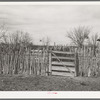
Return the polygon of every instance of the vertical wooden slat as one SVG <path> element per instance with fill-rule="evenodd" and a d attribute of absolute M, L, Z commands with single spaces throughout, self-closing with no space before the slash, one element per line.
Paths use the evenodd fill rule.
<path fill-rule="evenodd" d="M 78 76 L 79 74 L 79 64 L 78 53 L 76 51 L 75 56 L 75 76 Z"/>
<path fill-rule="evenodd" d="M 49 77 L 49 53 L 47 49 L 47 61 L 46 62 L 47 72 L 46 72 Z"/>
<path fill-rule="evenodd" d="M 2 60 L 1 54 L 0 52 L 0 75 L 2 72 L 2 65 L 1 62 L 2 64 L 1 58 Z"/>
<path fill-rule="evenodd" d="M 51 52 L 49 52 L 49 72 L 51 75 L 52 70 L 51 72 L 52 67 L 51 62 L 52 64 Z"/>
<path fill-rule="evenodd" d="M 32 74 L 36 73 L 35 72 L 35 55 L 33 53 L 32 58 Z"/>
<path fill-rule="evenodd" d="M 45 75 L 47 75 L 46 70 L 47 66 L 46 68 L 46 51 L 44 51 L 43 56 L 43 64 L 45 72 Z"/>

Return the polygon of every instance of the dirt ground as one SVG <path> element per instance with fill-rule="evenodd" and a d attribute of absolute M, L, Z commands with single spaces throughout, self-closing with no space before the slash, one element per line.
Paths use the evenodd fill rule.
<path fill-rule="evenodd" d="M 79 77 L 75 77 L 73 78 L 69 77 L 53 76 L 27 76 L 29 77 L 21 76 L 0 76 L 0 91 L 99 91 L 100 89 L 100 76 L 99 78 L 95 78 Z"/>

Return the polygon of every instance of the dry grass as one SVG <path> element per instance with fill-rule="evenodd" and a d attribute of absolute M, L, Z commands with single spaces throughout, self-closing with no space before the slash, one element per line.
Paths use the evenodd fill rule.
<path fill-rule="evenodd" d="M 12 76 L 14 77 L 8 76 L 0 76 L 0 91 L 99 91 L 100 89 L 100 78 L 85 78 L 87 77 L 83 78 L 81 77 L 75 78 L 66 77 L 54 76 L 31 76 L 27 77 L 21 76 Z"/>

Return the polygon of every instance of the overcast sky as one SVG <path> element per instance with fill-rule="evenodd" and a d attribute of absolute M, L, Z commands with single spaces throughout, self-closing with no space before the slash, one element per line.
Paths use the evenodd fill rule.
<path fill-rule="evenodd" d="M 50 37 L 51 41 L 51 45 L 52 44 L 55 42 L 58 44 L 65 44 L 69 43 L 69 41 L 67 37 L 65 37 L 67 33 L 67 31 L 74 27 L 76 27 L 80 25 L 85 26 L 93 27 L 93 33 L 90 34 L 92 34 L 96 32 L 100 33 L 100 6 L 94 5 L 57 5 L 28 5 L 30 6 L 25 5 L 21 6 L 16 5 L 10 5 L 6 6 L 0 6 L 0 23 L 4 22 L 7 23 L 8 26 L 10 31 L 18 30 L 22 30 L 30 33 L 31 37 L 33 38 L 34 42 L 39 44 L 39 40 L 43 38 L 44 37 Z"/>

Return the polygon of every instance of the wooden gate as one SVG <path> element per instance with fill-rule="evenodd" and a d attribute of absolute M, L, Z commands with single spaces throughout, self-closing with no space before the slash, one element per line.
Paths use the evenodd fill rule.
<path fill-rule="evenodd" d="M 78 54 L 74 52 L 70 52 L 60 51 L 51 51 L 49 54 L 49 72 L 51 72 L 51 75 L 55 75 L 68 76 L 78 76 L 78 68 L 79 70 L 78 65 Z"/>

